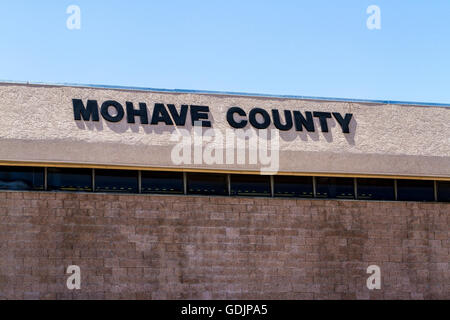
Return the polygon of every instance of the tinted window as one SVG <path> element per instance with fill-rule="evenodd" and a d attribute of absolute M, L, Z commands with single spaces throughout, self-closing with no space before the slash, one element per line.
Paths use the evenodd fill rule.
<path fill-rule="evenodd" d="M 227 176 L 223 174 L 214 174 L 192 173 L 187 174 L 188 193 L 191 194 L 216 195 L 228 195 Z"/>
<path fill-rule="evenodd" d="M 294 197 L 313 197 L 313 177 L 304 177 L 278 176 L 274 176 L 274 190 L 275 196 Z"/>
<path fill-rule="evenodd" d="M 418 180 L 397 180 L 397 188 L 398 200 L 405 201 L 434 201 L 434 181 Z"/>
<path fill-rule="evenodd" d="M 231 175 L 231 195 L 239 195 L 262 196 L 271 196 L 270 180 L 270 176 L 264 175 Z"/>
<path fill-rule="evenodd" d="M 316 194 L 318 198 L 335 198 L 350 199 L 354 199 L 354 179 L 352 178 L 316 177 Z"/>
<path fill-rule="evenodd" d="M 395 194 L 394 187 L 395 181 L 388 179 L 371 179 L 361 178 L 363 179 L 357 179 L 358 199 L 365 200 L 395 200 Z"/>
<path fill-rule="evenodd" d="M 95 191 L 100 192 L 115 192 L 138 193 L 138 171 L 116 170 L 95 170 Z"/>
<path fill-rule="evenodd" d="M 438 197 L 438 201 L 446 202 L 450 202 L 450 181 L 438 181 L 437 183 Z"/>
<path fill-rule="evenodd" d="M 0 167 L 0 189 L 7 190 L 44 190 L 44 168 L 18 167 Z"/>
<path fill-rule="evenodd" d="M 92 169 L 80 169 L 58 168 L 47 168 L 47 186 L 48 190 L 80 191 L 92 191 Z"/>
<path fill-rule="evenodd" d="M 141 189 L 142 193 L 162 193 L 183 194 L 184 192 L 183 173 L 179 172 L 170 172 L 148 171 L 142 171 L 141 174 Z"/>

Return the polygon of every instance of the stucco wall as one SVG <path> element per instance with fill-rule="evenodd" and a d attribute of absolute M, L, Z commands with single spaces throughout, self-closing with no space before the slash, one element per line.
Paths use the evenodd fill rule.
<path fill-rule="evenodd" d="M 162 93 L 139 91 L 30 85 L 0 84 L 0 161 L 60 162 L 65 163 L 157 167 L 176 167 L 169 155 L 175 143 L 168 140 L 175 128 L 171 126 L 130 125 L 124 120 L 118 123 L 111 123 L 101 119 L 100 123 L 75 121 L 72 106 L 72 99 L 97 99 L 100 104 L 107 99 L 115 100 L 125 105 L 125 101 L 146 102 L 151 112 L 154 103 L 174 104 L 178 107 L 182 104 L 209 105 L 211 112 L 212 126 L 223 131 L 231 128 L 225 119 L 226 112 L 230 106 L 239 106 L 247 111 L 254 107 L 283 110 L 318 111 L 353 113 L 350 134 L 344 134 L 334 119 L 328 119 L 330 132 L 298 132 L 292 130 L 280 134 L 280 172 L 365 174 L 450 177 L 450 108 L 433 106 L 388 105 L 350 102 L 312 101 L 307 100 L 182 93 Z M 258 170 L 260 165 L 242 164 L 184 165 L 183 168 L 193 168 L 235 170 Z M 191 129 L 190 120 L 185 128 Z"/>
<path fill-rule="evenodd" d="M 216 197 L 123 195 L 16 192 L 0 192 L 0 299 L 142 298 L 149 299 L 344 299 L 450 299 L 450 233 L 450 203 L 382 202 Z M 71 264 L 81 267 L 81 290 L 67 290 L 65 269 Z M 381 268 L 382 290 L 368 290 L 366 268 L 374 264 Z"/>

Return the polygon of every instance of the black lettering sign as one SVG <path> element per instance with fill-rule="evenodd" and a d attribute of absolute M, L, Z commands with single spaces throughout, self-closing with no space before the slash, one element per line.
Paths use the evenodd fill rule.
<path fill-rule="evenodd" d="M 270 124 L 271 123 L 270 116 L 267 111 L 261 108 L 255 108 L 250 111 L 249 116 L 249 121 L 254 128 L 259 129 L 266 129 Z M 263 118 L 263 122 L 259 123 L 256 118 L 256 114 L 260 114 Z"/>
<path fill-rule="evenodd" d="M 322 132 L 326 132 L 330 131 L 328 129 L 327 119 L 330 118 L 331 118 L 331 113 L 327 112 L 313 112 L 313 116 L 319 118 L 321 129 Z"/>
<path fill-rule="evenodd" d="M 310 111 L 305 112 L 306 118 L 304 117 L 300 111 L 293 111 L 295 121 L 295 125 L 296 131 L 303 131 L 303 127 L 305 127 L 308 132 L 314 132 L 315 130 L 314 122 L 312 114 Z"/>
<path fill-rule="evenodd" d="M 194 125 L 196 121 L 201 121 L 201 126 L 204 127 L 211 127 L 211 122 L 209 121 L 203 121 L 201 120 L 206 120 L 208 119 L 209 107 L 205 106 L 191 105 L 190 108 L 192 125 Z"/>
<path fill-rule="evenodd" d="M 272 109 L 270 114 L 264 109 L 256 107 L 251 109 L 248 113 L 238 106 L 233 106 L 228 109 L 226 115 L 226 119 L 228 123 L 232 128 L 239 129 L 245 128 L 249 123 L 253 128 L 260 129 L 268 129 L 273 121 L 273 126 L 279 130 L 284 131 L 290 131 L 293 127 L 297 131 L 303 131 L 304 127 L 309 132 L 315 132 L 315 128 L 314 117 L 319 119 L 320 128 L 322 132 L 329 132 L 328 119 L 334 118 L 341 128 L 344 134 L 350 133 L 350 123 L 354 114 L 346 113 L 344 117 L 339 112 L 307 111 L 303 112 L 296 110 L 292 111 L 288 110 L 283 110 L 281 115 L 279 109 Z M 211 122 L 209 119 L 209 106 L 192 105 L 182 104 L 178 110 L 175 104 L 171 104 L 155 103 L 152 114 L 150 124 L 157 125 L 161 122 L 167 125 L 185 126 L 188 112 L 189 110 L 193 126 L 196 122 L 200 121 L 202 127 L 211 127 Z M 81 99 L 72 99 L 74 116 L 74 120 L 95 121 L 99 121 L 99 109 L 97 100 L 87 100 L 86 106 Z M 113 100 L 109 100 L 102 103 L 100 110 L 100 114 L 106 121 L 113 122 L 119 122 L 124 118 L 125 114 L 124 107 L 118 102 Z M 126 101 L 126 121 L 129 123 L 135 123 L 138 117 L 142 125 L 149 125 L 149 116 L 146 102 L 138 102 L 138 108 L 135 108 L 133 102 Z M 116 111 L 111 113 L 112 109 Z"/>
<path fill-rule="evenodd" d="M 158 103 L 157 102 L 154 106 L 152 118 L 151 123 L 152 125 L 156 125 L 160 122 L 164 122 L 167 125 L 173 125 L 173 123 L 168 112 L 165 107 L 164 104 Z"/>
<path fill-rule="evenodd" d="M 234 114 L 237 114 L 242 117 L 246 117 L 246 115 L 245 111 L 238 107 L 232 107 L 228 109 L 226 117 L 227 119 L 227 121 L 231 127 L 238 129 L 243 128 L 247 125 L 248 121 L 243 119 L 238 122 L 235 121 Z"/>
<path fill-rule="evenodd" d="M 281 124 L 279 111 L 275 109 L 272 110 L 273 121 L 276 128 L 283 131 L 287 131 L 291 129 L 293 125 L 291 112 L 287 110 L 284 111 L 285 123 L 286 124 Z"/>
<path fill-rule="evenodd" d="M 145 103 L 139 103 L 139 110 L 134 109 L 133 104 L 132 102 L 126 102 L 127 116 L 127 122 L 130 123 L 135 123 L 135 117 L 139 115 L 141 124 L 148 124 L 148 118 L 147 107 Z"/>
<path fill-rule="evenodd" d="M 124 116 L 124 110 L 121 104 L 116 101 L 112 100 L 108 100 L 103 103 L 101 107 L 101 114 L 104 119 L 111 122 L 118 122 L 122 120 Z M 110 111 L 110 107 L 113 107 L 116 111 L 116 115 L 112 115 L 108 112 Z"/>
<path fill-rule="evenodd" d="M 181 109 L 179 114 L 177 111 L 175 105 L 171 104 L 168 104 L 169 111 L 174 121 L 177 126 L 183 126 L 185 125 L 188 108 L 188 105 L 181 105 Z"/>
<path fill-rule="evenodd" d="M 347 113 L 343 119 L 340 113 L 333 112 L 333 115 L 341 127 L 343 133 L 350 133 L 349 124 L 351 120 L 353 115 Z"/>
<path fill-rule="evenodd" d="M 74 99 L 72 100 L 73 104 L 74 118 L 75 120 L 79 120 L 83 119 L 85 121 L 89 121 L 92 117 L 92 121 L 99 121 L 98 104 L 96 100 L 88 100 L 87 102 L 87 106 L 85 107 L 82 100 L 78 99 Z"/>

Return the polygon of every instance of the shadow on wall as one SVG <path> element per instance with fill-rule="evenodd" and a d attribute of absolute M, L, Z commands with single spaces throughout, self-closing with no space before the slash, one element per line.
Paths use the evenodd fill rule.
<path fill-rule="evenodd" d="M 164 123 L 158 123 L 157 125 L 147 124 L 141 124 L 138 118 L 135 123 L 128 123 L 125 118 L 118 122 L 110 122 L 105 120 L 100 116 L 98 121 L 82 121 L 74 120 L 78 128 L 82 130 L 103 131 L 105 124 L 107 128 L 116 133 L 123 133 L 130 130 L 130 131 L 138 134 L 141 126 L 146 134 L 159 134 L 172 133 L 179 129 L 184 129 L 190 132 L 193 127 L 190 117 L 187 117 L 186 122 L 184 126 L 168 125 Z M 334 118 L 327 119 L 329 132 L 322 132 L 319 119 L 315 118 L 314 120 L 315 132 L 309 132 L 304 127 L 303 131 L 297 131 L 293 128 L 288 131 L 279 131 L 280 138 L 286 141 L 294 141 L 298 137 L 303 141 L 320 141 L 320 135 L 322 135 L 328 143 L 333 143 L 333 135 L 342 134 L 350 145 L 355 145 L 355 136 L 357 128 L 357 122 L 353 116 L 349 125 L 350 133 L 343 133 L 340 126 Z M 208 121 L 210 121 L 213 129 L 215 121 L 212 114 L 210 112 Z M 272 123 L 268 129 L 275 129 L 275 127 Z M 271 135 L 269 134 L 266 139 L 271 139 Z M 204 131 L 210 128 L 203 128 Z M 248 129 L 249 127 L 243 128 Z"/>
<path fill-rule="evenodd" d="M 176 130 L 175 126 L 162 124 L 154 125 L 143 125 L 139 123 L 129 123 L 125 120 L 120 121 L 115 123 L 107 121 L 100 117 L 99 121 L 75 121 L 78 128 L 84 130 L 99 131 L 103 131 L 105 125 L 112 131 L 116 133 L 123 133 L 130 130 L 130 131 L 135 133 L 139 133 L 139 128 L 142 127 L 145 133 L 148 134 L 154 133 L 157 134 L 163 134 L 166 132 L 171 133 Z"/>
<path fill-rule="evenodd" d="M 127 131 L 130 131 L 138 134 L 141 126 L 147 135 L 153 133 L 157 134 L 171 133 L 176 130 L 176 125 L 168 125 L 161 123 L 155 125 L 136 123 L 128 123 L 125 118 L 119 122 L 111 122 L 107 121 L 100 117 L 98 121 L 81 121 L 75 120 L 76 125 L 79 129 L 84 130 L 99 131 L 103 131 L 105 124 L 107 128 L 116 133 L 123 133 Z M 186 128 L 189 126 L 184 126 L 182 128 Z"/>
<path fill-rule="evenodd" d="M 303 131 L 297 131 L 294 129 L 287 131 L 280 131 L 280 137 L 285 141 L 293 141 L 299 137 L 302 141 L 306 141 L 310 140 L 315 141 L 320 141 L 320 135 L 322 135 L 328 143 L 333 143 L 333 135 L 344 135 L 345 138 L 348 144 L 355 145 L 355 136 L 357 128 L 357 122 L 353 116 L 349 125 L 350 133 L 343 133 L 340 126 L 334 118 L 327 119 L 328 128 L 328 132 L 322 132 L 319 119 L 314 119 L 315 132 L 309 132 L 304 127 Z"/>

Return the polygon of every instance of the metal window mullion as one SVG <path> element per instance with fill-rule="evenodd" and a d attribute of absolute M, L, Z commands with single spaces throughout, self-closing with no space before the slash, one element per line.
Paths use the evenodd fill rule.
<path fill-rule="evenodd" d="M 48 189 L 48 176 L 47 178 L 48 172 L 47 167 L 44 167 L 44 190 L 47 191 Z"/>
<path fill-rule="evenodd" d="M 227 181 L 228 195 L 231 196 L 231 175 L 229 174 L 227 174 Z"/>
<path fill-rule="evenodd" d="M 142 192 L 142 176 L 141 172 L 142 174 L 141 170 L 138 170 L 138 193 L 141 194 Z"/>
<path fill-rule="evenodd" d="M 183 181 L 184 191 L 184 195 L 187 195 L 187 173 L 185 172 L 183 172 Z"/>
<path fill-rule="evenodd" d="M 315 198 L 317 197 L 316 192 L 316 178 L 317 177 L 313 176 L 313 197 Z"/>
<path fill-rule="evenodd" d="M 354 178 L 354 196 L 357 201 L 358 198 L 358 191 L 357 178 Z"/>
<path fill-rule="evenodd" d="M 271 193 L 271 197 L 274 197 L 274 176 L 272 175 L 270 175 L 270 183 Z"/>
<path fill-rule="evenodd" d="M 437 203 L 438 199 L 438 187 L 437 182 L 436 180 L 432 181 L 434 182 L 434 201 L 436 201 Z"/>
<path fill-rule="evenodd" d="M 396 202 L 398 199 L 398 190 L 397 183 L 397 179 L 394 179 L 394 195 Z"/>
<path fill-rule="evenodd" d="M 95 192 L 95 170 L 93 167 L 92 172 L 92 192 Z"/>

